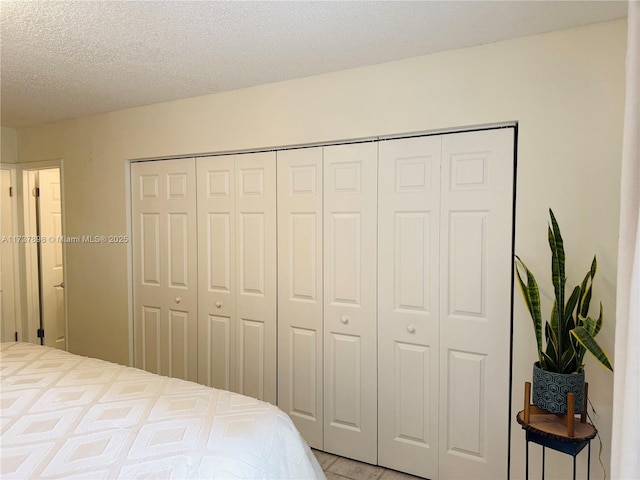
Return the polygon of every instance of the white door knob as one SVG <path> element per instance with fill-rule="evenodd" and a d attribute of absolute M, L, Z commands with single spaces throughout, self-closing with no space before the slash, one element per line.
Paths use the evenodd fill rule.
<path fill-rule="evenodd" d="M 415 333 L 416 329 L 414 325 L 410 325 L 407 327 L 407 331 L 412 334 Z"/>
<path fill-rule="evenodd" d="M 181 298 L 179 297 L 175 297 L 175 303 L 179 304 L 181 302 Z"/>
<path fill-rule="evenodd" d="M 346 316 L 342 316 L 340 320 L 344 325 L 348 324 L 349 320 L 350 319 Z"/>
<path fill-rule="evenodd" d="M 221 308 L 222 305 L 221 302 L 215 302 L 216 309 L 217 308 Z"/>

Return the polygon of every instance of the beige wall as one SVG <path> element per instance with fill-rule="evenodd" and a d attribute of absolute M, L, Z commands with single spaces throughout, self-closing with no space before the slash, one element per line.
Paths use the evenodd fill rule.
<path fill-rule="evenodd" d="M 0 133 L 1 147 L 0 162 L 3 163 L 13 164 L 18 163 L 18 149 L 17 130 L 10 128 L 2 127 Z"/>
<path fill-rule="evenodd" d="M 606 322 L 598 340 L 612 356 L 613 352 L 620 161 L 622 134 L 626 21 L 617 21 L 302 79 L 18 130 L 20 162 L 64 158 L 67 235 L 125 234 L 127 230 L 126 161 L 133 158 L 167 156 L 308 143 L 517 120 L 520 126 L 518 154 L 516 250 L 538 275 L 545 308 L 550 309 L 552 289 L 549 280 L 549 254 L 546 236 L 547 208 L 552 206 L 562 227 L 568 258 L 567 272 L 570 285 L 579 282 L 588 267 L 593 254 L 597 252 L 600 269 L 596 278 L 595 299 L 604 303 Z M 123 245 L 67 244 L 69 344 L 71 351 L 125 363 L 129 361 L 129 312 L 127 246 Z M 536 358 L 532 328 L 520 297 L 516 291 L 514 328 L 513 417 L 521 407 L 523 382 L 531 378 L 531 364 Z M 589 359 L 586 364 L 591 397 L 599 415 L 594 418 L 604 442 L 603 459 L 608 468 L 611 423 L 612 375 Z M 519 426 L 513 422 L 512 467 L 514 479 L 524 476 L 524 439 Z M 548 453 L 548 479 L 568 476 L 571 457 Z M 532 447 L 532 475 L 539 467 L 539 448 Z M 592 470 L 596 478 L 600 475 L 595 444 Z M 584 470 L 586 454 L 579 456 L 579 467 Z"/>

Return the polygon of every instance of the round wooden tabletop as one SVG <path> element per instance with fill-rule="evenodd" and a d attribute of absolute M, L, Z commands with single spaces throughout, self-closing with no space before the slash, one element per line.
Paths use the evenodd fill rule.
<path fill-rule="evenodd" d="M 517 421 L 525 430 L 562 441 L 571 442 L 580 442 L 592 439 L 596 436 L 597 432 L 596 428 L 590 423 L 582 423 L 579 421 L 574 422 L 574 436 L 568 437 L 567 426 L 562 416 L 550 413 L 539 414 L 541 413 L 530 414 L 529 423 L 524 423 L 524 410 L 517 413 Z"/>

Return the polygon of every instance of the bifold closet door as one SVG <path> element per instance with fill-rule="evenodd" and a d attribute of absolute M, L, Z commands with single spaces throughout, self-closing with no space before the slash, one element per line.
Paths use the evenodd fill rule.
<path fill-rule="evenodd" d="M 199 279 L 199 375 L 201 383 L 233 391 L 276 404 L 276 175 L 275 152 L 197 158 L 198 179 Z"/>
<path fill-rule="evenodd" d="M 233 155 L 197 158 L 198 220 L 198 381 L 202 384 L 225 390 L 236 391 L 236 348 L 235 281 L 236 277 L 235 260 L 236 231 L 235 200 L 235 164 Z"/>
<path fill-rule="evenodd" d="M 446 135 L 442 135 L 442 174 L 440 250 L 440 440 L 439 479 L 475 478 L 486 479 L 506 478 L 509 431 L 509 382 L 511 314 L 514 154 L 514 132 L 512 128 L 499 129 Z"/>
<path fill-rule="evenodd" d="M 438 442 L 439 324 L 439 283 L 440 177 L 441 136 L 433 136 L 383 141 L 379 143 L 378 258 L 378 432 L 379 464 L 426 478 L 438 478 Z"/>
<path fill-rule="evenodd" d="M 506 477 L 508 444 L 511 281 L 513 214 L 513 129 L 492 130 L 386 141 L 380 142 L 379 175 L 379 416 L 379 464 L 424 477 L 444 479 L 490 479 Z"/>
<path fill-rule="evenodd" d="M 239 393 L 275 404 L 277 400 L 276 370 L 277 366 L 277 337 L 276 290 L 277 286 L 276 237 L 276 152 L 235 155 L 236 200 L 235 205 L 236 215 L 236 385 Z"/>
<path fill-rule="evenodd" d="M 197 285 L 196 196 L 195 163 L 193 159 L 174 160 L 133 163 L 131 167 L 133 248 L 134 338 L 134 366 L 159 374 L 193 381 L 197 381 Z"/>
<path fill-rule="evenodd" d="M 282 151 L 277 153 L 278 209 L 278 406 L 289 415 L 308 444 L 314 448 L 323 449 L 323 264 L 323 148 L 317 147 Z"/>
<path fill-rule="evenodd" d="M 373 464 L 377 463 L 377 331 L 376 318 L 377 238 L 377 143 L 364 143 L 324 147 L 324 426 L 324 446 L 326 451 Z"/>

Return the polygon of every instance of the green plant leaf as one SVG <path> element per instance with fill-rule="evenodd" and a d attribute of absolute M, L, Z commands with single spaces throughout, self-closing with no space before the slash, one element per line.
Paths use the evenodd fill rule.
<path fill-rule="evenodd" d="M 561 373 L 571 373 L 575 371 L 577 366 L 576 363 L 577 356 L 574 348 L 567 348 L 564 352 L 560 360 L 560 367 Z"/>
<path fill-rule="evenodd" d="M 613 372 L 613 368 L 607 356 L 589 332 L 583 327 L 577 327 L 570 332 L 590 353 L 592 353 L 601 364 Z"/>
<path fill-rule="evenodd" d="M 555 299 L 551 310 L 550 321 L 549 320 L 550 327 L 555 334 L 557 339 L 559 333 L 561 330 L 561 326 L 559 320 L 558 314 L 558 310 L 556 305 L 557 301 Z"/>
<path fill-rule="evenodd" d="M 595 276 L 597 269 L 597 263 L 595 255 L 594 257 L 590 269 L 585 276 L 582 283 L 580 287 L 580 300 L 578 304 L 578 313 L 585 317 L 589 314 L 588 313 L 590 307 L 590 303 L 592 296 L 592 290 L 593 280 Z"/>
<path fill-rule="evenodd" d="M 542 356 L 543 360 L 541 363 L 541 368 L 548 371 L 553 372 L 560 372 L 559 366 L 557 364 L 547 353 L 543 352 L 542 351 Z"/>
<path fill-rule="evenodd" d="M 547 342 L 546 355 L 548 362 L 552 364 L 554 369 L 552 371 L 560 372 L 560 365 L 559 344 L 556 331 L 551 327 L 550 323 L 545 323 L 545 337 Z"/>
<path fill-rule="evenodd" d="M 578 300 L 580 297 L 580 288 L 576 286 L 571 293 L 571 295 L 567 301 L 567 304 L 564 309 L 564 315 L 565 325 L 567 325 L 567 321 L 573 319 L 573 312 L 578 304 Z"/>
<path fill-rule="evenodd" d="M 530 313 L 532 319 L 538 350 L 538 356 L 540 361 L 542 361 L 541 355 L 543 347 L 542 336 L 542 316 L 541 311 L 539 289 L 535 277 L 521 259 L 516 255 L 516 259 L 515 263 L 518 282 L 526 305 Z M 527 279 L 526 284 L 523 280 L 520 273 L 520 269 L 524 269 Z"/>
<path fill-rule="evenodd" d="M 552 210 L 549 209 L 551 220 L 551 224 L 548 228 L 549 243 L 552 255 L 552 281 L 554 288 L 556 302 L 553 304 L 556 310 L 557 320 L 564 319 L 565 291 L 566 278 L 565 273 L 565 254 L 563 245 L 563 241 L 558 224 Z M 554 327 L 557 333 L 559 351 L 563 351 L 563 346 L 562 342 L 563 338 L 561 327 L 562 322 L 558 321 Z"/>
<path fill-rule="evenodd" d="M 603 323 L 603 307 L 601 302 L 600 305 L 599 312 L 599 316 L 596 321 L 595 328 L 592 334 L 593 338 L 594 337 L 598 334 L 602 327 Z"/>
<path fill-rule="evenodd" d="M 567 302 L 564 312 L 564 319 L 563 330 L 571 329 L 575 327 L 575 320 L 573 314 L 580 295 L 580 289 L 577 285 L 573 291 Z"/>
<path fill-rule="evenodd" d="M 572 345 L 573 349 L 576 354 L 575 363 L 576 361 L 576 370 L 574 371 L 579 371 L 583 368 L 584 356 L 586 352 L 586 348 L 581 344 L 579 342 L 573 335 L 570 335 Z"/>
<path fill-rule="evenodd" d="M 596 320 L 591 317 L 584 317 L 580 315 L 579 314 L 580 321 L 578 326 L 584 327 L 586 331 L 593 337 L 595 337 L 596 333 Z"/>
<path fill-rule="evenodd" d="M 592 295 L 592 278 L 589 271 L 585 277 L 581 285 L 580 298 L 578 305 L 578 313 L 583 316 L 587 316 L 590 307 L 590 303 Z"/>

